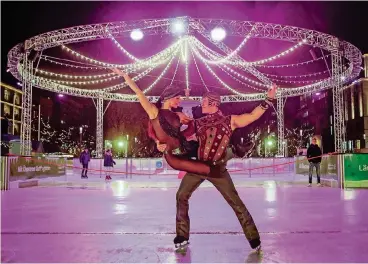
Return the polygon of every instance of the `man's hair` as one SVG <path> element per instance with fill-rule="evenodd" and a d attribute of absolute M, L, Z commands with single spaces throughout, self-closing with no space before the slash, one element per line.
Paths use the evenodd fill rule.
<path fill-rule="evenodd" d="M 212 92 L 210 91 L 203 95 L 203 98 L 208 98 L 209 100 L 209 105 L 212 106 L 219 106 L 221 103 L 221 98 L 219 94 L 214 92 Z"/>

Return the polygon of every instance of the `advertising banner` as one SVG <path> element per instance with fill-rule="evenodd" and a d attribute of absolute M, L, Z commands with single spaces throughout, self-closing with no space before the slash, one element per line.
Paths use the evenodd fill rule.
<path fill-rule="evenodd" d="M 349 155 L 344 155 L 344 171 L 345 187 L 358 187 L 367 188 L 368 186 L 368 154 L 347 154 Z"/>
<path fill-rule="evenodd" d="M 34 157 L 19 157 L 11 161 L 10 168 L 10 177 L 17 177 L 29 179 L 39 176 L 61 176 L 66 174 L 65 166 L 66 162 L 65 158 L 54 158 Z"/>

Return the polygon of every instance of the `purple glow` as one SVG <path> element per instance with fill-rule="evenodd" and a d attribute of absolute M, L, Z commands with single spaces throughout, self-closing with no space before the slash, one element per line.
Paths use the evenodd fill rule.
<path fill-rule="evenodd" d="M 60 97 L 64 97 L 64 95 L 62 94 L 57 95 Z"/>
<path fill-rule="evenodd" d="M 316 95 L 320 95 L 319 91 L 318 93 L 317 91 Z"/>

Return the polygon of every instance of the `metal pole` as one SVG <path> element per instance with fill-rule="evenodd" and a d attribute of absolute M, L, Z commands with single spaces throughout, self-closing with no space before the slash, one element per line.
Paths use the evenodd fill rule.
<path fill-rule="evenodd" d="M 40 134 L 41 120 L 41 116 L 40 118 L 41 112 L 41 106 L 39 103 L 38 112 L 38 141 L 40 141 Z"/>

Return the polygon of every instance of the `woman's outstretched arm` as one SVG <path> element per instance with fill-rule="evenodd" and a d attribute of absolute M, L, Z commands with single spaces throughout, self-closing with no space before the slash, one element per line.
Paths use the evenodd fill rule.
<path fill-rule="evenodd" d="M 158 109 L 154 104 L 150 103 L 148 99 L 145 95 L 131 78 L 124 72 L 119 69 L 113 67 L 112 71 L 117 74 L 123 77 L 125 81 L 134 92 L 137 96 L 141 105 L 149 116 L 150 119 L 154 119 L 157 117 L 158 113 Z"/>

